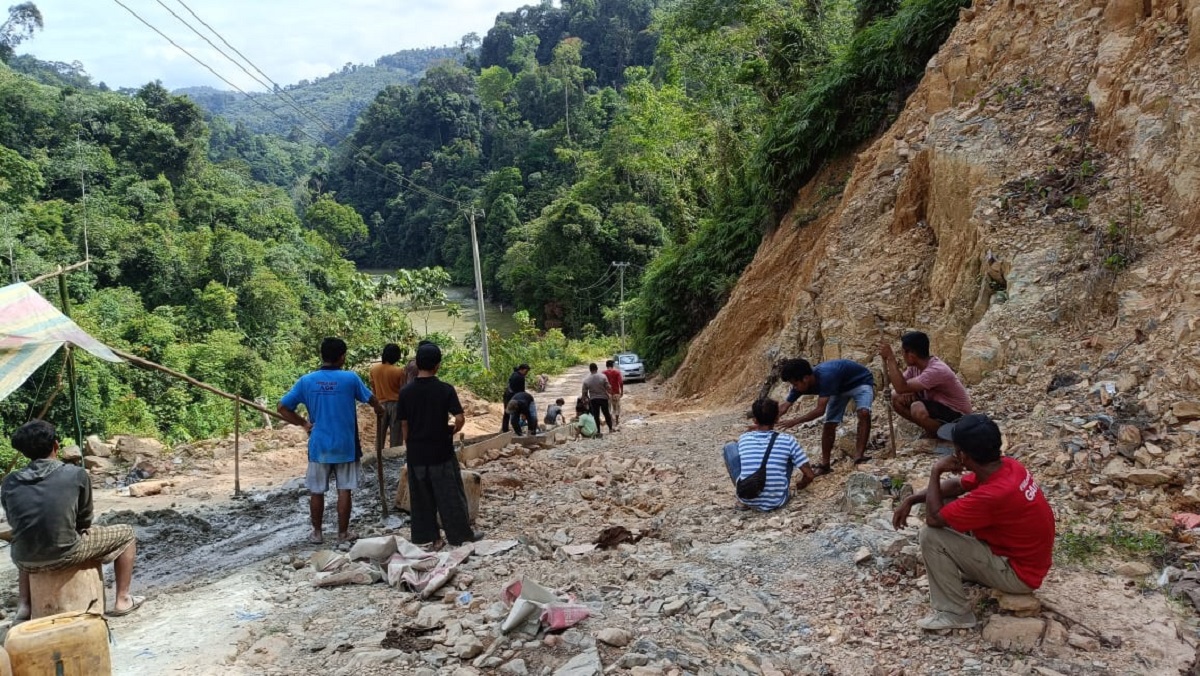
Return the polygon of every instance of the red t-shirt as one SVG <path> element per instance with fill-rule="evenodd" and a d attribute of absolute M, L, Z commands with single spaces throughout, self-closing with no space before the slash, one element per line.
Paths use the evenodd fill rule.
<path fill-rule="evenodd" d="M 613 394 L 623 394 L 623 374 L 618 370 L 614 368 L 612 369 L 606 369 L 603 373 L 609 382 L 612 395 Z"/>
<path fill-rule="evenodd" d="M 1040 487 L 1026 468 L 1014 459 L 1004 456 L 1001 468 L 981 485 L 974 473 L 965 473 L 960 483 L 968 493 L 944 506 L 940 513 L 941 518 L 954 530 L 965 533 L 970 532 L 978 539 L 986 543 L 995 555 L 1005 557 L 1018 577 L 1033 590 L 1039 588 L 1051 565 L 1055 531 L 1054 515 Z"/>

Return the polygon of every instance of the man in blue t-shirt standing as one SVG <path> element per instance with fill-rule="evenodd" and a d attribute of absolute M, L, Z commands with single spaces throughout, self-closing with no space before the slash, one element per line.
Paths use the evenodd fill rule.
<path fill-rule="evenodd" d="M 348 530 L 352 504 L 351 492 L 358 486 L 360 451 L 359 447 L 356 402 L 369 403 L 381 419 L 386 411 L 356 373 L 343 370 L 347 349 L 346 343 L 338 338 L 324 338 L 320 350 L 323 364 L 319 370 L 302 376 L 281 400 L 277 410 L 280 416 L 289 423 L 303 427 L 309 434 L 306 485 L 310 493 L 310 517 L 313 529 L 308 540 L 316 545 L 323 541 L 322 527 L 326 493 L 331 477 L 336 481 L 338 493 L 338 541 L 343 544 L 357 538 Z M 302 404 L 307 408 L 308 420 L 302 417 L 295 411 Z"/>
<path fill-rule="evenodd" d="M 870 461 L 866 454 L 866 445 L 870 435 L 871 411 L 875 388 L 874 378 L 870 370 L 854 361 L 842 359 L 827 361 L 812 367 L 805 359 L 788 359 L 781 365 L 780 378 L 793 385 L 779 413 L 783 415 L 800 396 L 816 394 L 819 398 L 814 408 L 801 416 L 780 423 L 780 427 L 786 429 L 825 416 L 822 434 L 822 460 L 814 469 L 817 476 L 831 473 L 831 455 L 837 429 L 851 400 L 855 402 L 858 421 L 854 464 Z"/>

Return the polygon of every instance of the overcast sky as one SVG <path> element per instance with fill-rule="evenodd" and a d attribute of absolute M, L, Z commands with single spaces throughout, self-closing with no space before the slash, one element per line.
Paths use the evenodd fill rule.
<path fill-rule="evenodd" d="M 192 10 L 280 85 L 321 76 L 340 69 L 345 63 L 372 63 L 377 57 L 410 48 L 455 44 L 468 32 L 485 33 L 500 11 L 510 11 L 532 0 L 223 0 L 183 0 Z M 113 0 L 34 0 L 44 16 L 44 29 L 17 49 L 47 61 L 82 62 L 94 81 L 114 87 L 135 87 L 157 79 L 171 89 L 196 85 L 230 88 L 131 15 Z M 155 0 L 120 0 L 126 5 L 237 85 L 248 90 L 256 84 L 172 16 Z M 203 32 L 204 29 L 174 0 L 161 0 Z"/>

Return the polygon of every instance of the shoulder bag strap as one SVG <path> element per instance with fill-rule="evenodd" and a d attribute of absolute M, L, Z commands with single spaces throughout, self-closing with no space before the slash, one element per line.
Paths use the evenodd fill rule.
<path fill-rule="evenodd" d="M 761 463 L 759 471 L 765 471 L 771 451 L 779 434 L 778 432 L 772 432 L 764 457 Z"/>

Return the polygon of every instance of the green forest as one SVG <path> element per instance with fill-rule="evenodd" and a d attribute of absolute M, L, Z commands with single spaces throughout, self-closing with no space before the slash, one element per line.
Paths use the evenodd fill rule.
<path fill-rule="evenodd" d="M 416 50 L 292 89 L 294 93 L 363 71 L 366 82 L 383 71 L 424 74 L 413 84 L 387 84 L 377 93 L 340 95 L 318 114 L 338 134 L 312 139 L 286 124 L 226 117 L 235 105 L 216 92 L 173 94 L 156 82 L 128 92 L 95 85 L 78 64 L 46 63 L 14 51 L 41 26 L 29 3 L 14 7 L 0 32 L 0 269 L 8 280 L 26 279 L 87 258 L 91 264 L 68 278 L 72 317 L 101 340 L 250 398 L 277 399 L 297 375 L 314 366 L 314 348 L 325 335 L 341 335 L 351 344 L 351 363 L 367 363 L 389 339 L 411 346 L 416 337 L 403 306 L 437 293 L 435 269 L 381 286 L 355 268 L 443 269 L 453 283 L 472 283 L 469 214 L 475 213 L 486 294 L 520 310 L 521 335 L 496 342 L 492 371 L 482 369 L 473 341 L 452 351 L 446 366 L 455 378 L 485 396 L 497 396 L 508 369 L 520 360 L 539 359 L 549 369 L 575 360 L 612 328 L 622 313 L 632 330 L 633 346 L 661 373 L 677 366 L 690 339 L 716 314 L 765 233 L 778 226 L 797 190 L 828 162 L 882 131 L 900 108 L 968 0 L 562 0 L 502 12 L 491 29 L 442 52 Z M 233 416 L 229 403 L 141 371 L 79 358 L 79 402 L 84 432 L 152 434 L 173 440 L 199 439 L 228 430 Z M 63 361 L 56 357 L 0 406 L 0 417 L 9 425 L 27 420 L 62 386 Z M 74 429 L 68 398 L 56 396 L 46 417 Z M 616 262 L 627 262 L 621 307 Z M 379 302 L 385 293 L 400 297 L 401 305 Z"/>

